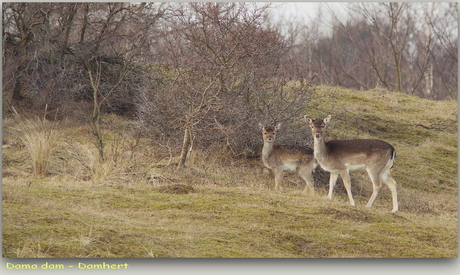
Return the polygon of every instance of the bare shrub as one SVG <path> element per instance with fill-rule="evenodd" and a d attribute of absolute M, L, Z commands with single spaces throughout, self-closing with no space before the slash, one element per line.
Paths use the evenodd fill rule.
<path fill-rule="evenodd" d="M 262 143 L 258 123 L 271 124 L 281 121 L 289 130 L 296 123 L 295 118 L 300 117 L 310 98 L 312 89 L 307 81 L 293 84 L 283 71 L 282 58 L 290 44 L 276 29 L 264 24 L 268 6 L 259 7 L 248 4 L 222 3 L 194 3 L 187 5 L 178 6 L 169 22 L 164 28 L 156 50 L 159 57 L 155 62 L 158 80 L 149 87 L 144 89 L 139 96 L 138 117 L 144 131 L 161 144 L 175 149 L 180 147 L 179 167 L 184 165 L 188 152 L 193 148 L 203 150 L 218 147 L 225 152 L 231 153 L 225 157 L 255 157 L 259 155 Z"/>

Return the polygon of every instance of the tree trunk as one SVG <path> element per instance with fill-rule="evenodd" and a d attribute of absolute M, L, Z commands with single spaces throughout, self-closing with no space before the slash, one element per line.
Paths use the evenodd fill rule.
<path fill-rule="evenodd" d="M 185 166 L 185 164 L 190 147 L 191 143 L 191 133 L 189 127 L 185 128 L 184 137 L 181 153 L 178 165 L 178 169 L 179 169 Z"/>
<path fill-rule="evenodd" d="M 93 73 L 91 69 L 89 60 L 87 60 L 86 65 L 91 84 L 93 91 L 93 112 L 90 121 L 91 127 L 94 135 L 96 139 L 96 146 L 98 150 L 99 154 L 99 160 L 100 162 L 104 161 L 104 146 L 102 134 L 100 128 L 100 119 L 101 108 L 102 102 L 99 101 L 99 94 L 100 72 L 100 63 L 99 65 L 99 69 L 96 76 L 96 79 L 93 78 Z"/>
<path fill-rule="evenodd" d="M 99 154 L 99 160 L 100 162 L 104 161 L 104 145 L 102 133 L 100 129 L 100 107 L 97 103 L 97 99 L 94 99 L 95 101 L 93 112 L 93 114 L 90 120 L 91 127 L 94 135 L 96 139 L 96 143 L 95 144 L 98 150 Z"/>

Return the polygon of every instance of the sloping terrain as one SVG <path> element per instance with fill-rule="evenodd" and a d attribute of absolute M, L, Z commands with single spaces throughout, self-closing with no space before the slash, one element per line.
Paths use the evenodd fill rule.
<path fill-rule="evenodd" d="M 3 242 L 2 257 L 14 258 L 56 257 L 60 258 L 101 257 L 129 258 L 170 257 L 229 257 L 233 258 L 274 257 L 286 258 L 359 257 L 413 257 L 422 258 L 457 257 L 458 192 L 457 187 L 457 101 L 430 101 L 402 94 L 378 90 L 359 92 L 322 86 L 304 112 L 311 117 L 324 117 L 331 113 L 332 120 L 327 139 L 378 138 L 389 142 L 396 148 L 397 158 L 392 174 L 398 185 L 400 212 L 391 215 L 391 201 L 389 189 L 384 186 L 371 209 L 363 208 L 373 190 L 366 174 L 352 174 L 352 189 L 357 206 L 350 207 L 342 185 L 339 181 L 332 201 L 327 200 L 327 175 L 318 168 L 315 174 L 316 196 L 303 196 L 303 181 L 290 174 L 284 178 L 285 193 L 273 191 L 274 177 L 261 169 L 260 159 L 231 159 L 216 152 L 192 151 L 187 167 L 179 171 L 172 164 L 177 157 L 164 148 L 153 145 L 148 139 L 137 139 L 132 132 L 136 123 L 116 116 L 105 116 L 106 161 L 98 164 L 95 160 L 97 153 L 87 126 L 68 120 L 55 124 L 57 139 L 53 158 L 47 177 L 33 176 L 32 161 L 26 147 L 17 136 L 17 121 L 9 118 L 3 120 L 3 136 L 12 144 L 3 150 Z M 307 127 L 300 116 L 294 127 Z"/>

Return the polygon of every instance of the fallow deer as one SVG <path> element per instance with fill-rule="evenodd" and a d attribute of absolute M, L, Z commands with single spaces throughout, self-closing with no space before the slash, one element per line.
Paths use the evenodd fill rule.
<path fill-rule="evenodd" d="M 276 126 L 263 126 L 261 125 L 264 144 L 262 151 L 262 160 L 265 167 L 273 171 L 275 176 L 275 190 L 282 190 L 281 184 L 283 176 L 283 172 L 292 173 L 296 173 L 307 183 L 303 193 L 310 191 L 311 196 L 314 194 L 314 182 L 312 174 L 313 171 L 316 167 L 313 151 L 311 148 L 305 146 L 283 145 L 275 144 L 276 135 L 280 127 L 280 123 Z"/>
<path fill-rule="evenodd" d="M 395 162 L 396 152 L 392 145 L 381 140 L 371 139 L 337 140 L 325 141 L 325 135 L 326 129 L 331 119 L 330 115 L 323 119 L 319 119 L 313 120 L 304 115 L 305 120 L 311 128 L 312 134 L 314 141 L 314 152 L 315 158 L 319 165 L 325 170 L 330 172 L 329 191 L 328 198 L 332 199 L 333 188 L 340 173 L 347 192 L 350 204 L 355 205 L 352 195 L 349 171 L 363 170 L 367 172 L 373 184 L 373 192 L 366 206 L 371 207 L 376 197 L 383 182 L 388 186 L 392 194 L 393 207 L 392 212 L 398 212 L 397 189 L 397 184 L 390 174 L 390 170 Z"/>

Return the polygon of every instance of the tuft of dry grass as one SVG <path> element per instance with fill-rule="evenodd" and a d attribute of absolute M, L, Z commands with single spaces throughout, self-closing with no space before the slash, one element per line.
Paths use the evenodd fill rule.
<path fill-rule="evenodd" d="M 37 176 L 44 176 L 48 173 L 55 148 L 57 140 L 57 124 L 54 122 L 50 122 L 44 118 L 34 117 L 36 118 L 27 118 L 20 114 L 13 108 L 14 113 L 17 120 L 16 130 L 20 139 L 26 147 L 32 159 L 33 173 Z"/>
<path fill-rule="evenodd" d="M 87 131 L 85 132 L 86 136 L 81 133 L 76 135 L 71 128 L 65 138 L 65 143 L 62 144 L 62 151 L 61 157 L 67 161 L 56 164 L 63 175 L 69 175 L 79 180 L 90 181 L 96 184 L 123 185 L 129 184 L 146 178 L 149 171 L 146 167 L 150 166 L 152 161 L 146 157 L 151 155 L 150 148 L 143 148 L 139 145 L 139 141 L 134 138 L 128 133 L 122 131 L 112 130 L 106 130 L 104 142 L 104 159 L 100 159 L 98 150 L 94 145 Z M 141 145 L 146 146 L 145 141 Z"/>

